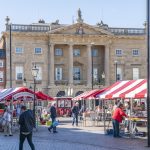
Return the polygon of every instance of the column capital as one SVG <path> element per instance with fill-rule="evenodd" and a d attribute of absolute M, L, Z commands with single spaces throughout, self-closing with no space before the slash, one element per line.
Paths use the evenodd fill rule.
<path fill-rule="evenodd" d="M 69 43 L 68 45 L 69 47 L 73 47 L 75 45 L 73 43 Z"/>
<path fill-rule="evenodd" d="M 54 46 L 56 44 L 54 43 L 50 43 L 50 41 L 48 45 L 50 46 Z"/>
<path fill-rule="evenodd" d="M 92 44 L 87 44 L 86 46 L 89 48 L 93 47 L 92 46 Z"/>

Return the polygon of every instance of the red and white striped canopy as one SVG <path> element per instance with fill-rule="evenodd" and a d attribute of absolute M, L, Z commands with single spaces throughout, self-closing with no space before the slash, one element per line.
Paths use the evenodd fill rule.
<path fill-rule="evenodd" d="M 120 81 L 115 83 L 111 86 L 106 89 L 108 90 L 106 90 L 102 93 L 96 96 L 102 99 L 106 99 L 121 98 L 139 98 L 138 95 L 140 93 L 146 90 L 147 88 L 147 81 L 144 79 L 139 79 L 137 80 L 132 80 L 124 81 Z M 142 98 L 141 96 L 140 98 Z"/>
<path fill-rule="evenodd" d="M 80 100 L 86 100 L 95 99 L 97 94 L 98 94 L 102 93 L 105 89 L 102 90 L 98 89 L 93 89 L 95 90 L 87 91 L 73 98 L 72 100 L 77 100 L 75 101 Z"/>

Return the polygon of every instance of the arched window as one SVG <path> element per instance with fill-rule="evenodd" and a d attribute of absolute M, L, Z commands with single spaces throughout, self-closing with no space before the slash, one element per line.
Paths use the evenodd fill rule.
<path fill-rule="evenodd" d="M 83 91 L 79 91 L 74 95 L 77 96 L 83 93 Z"/>
<path fill-rule="evenodd" d="M 65 95 L 65 91 L 59 91 L 56 96 L 57 97 L 64 97 Z"/>

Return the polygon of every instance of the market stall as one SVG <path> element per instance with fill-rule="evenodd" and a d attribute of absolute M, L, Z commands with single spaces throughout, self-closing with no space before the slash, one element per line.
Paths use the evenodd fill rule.
<path fill-rule="evenodd" d="M 92 126 L 98 125 L 99 121 L 102 119 L 101 114 L 102 114 L 101 111 L 100 106 L 101 108 L 101 102 L 97 97 L 96 99 L 96 95 L 101 93 L 105 91 L 106 89 L 106 88 L 104 89 L 96 89 L 89 91 L 87 91 L 73 98 L 73 101 L 79 101 L 80 107 L 80 108 L 85 107 L 84 110 L 83 114 L 80 115 L 82 115 L 82 119 L 81 121 L 84 126 L 86 126 L 87 123 L 85 123 L 89 120 L 90 121 Z"/>
<path fill-rule="evenodd" d="M 54 99 L 56 100 L 57 106 L 57 112 L 58 116 L 71 116 L 72 101 L 72 97 L 55 97 Z"/>
<path fill-rule="evenodd" d="M 143 121 L 145 125 L 147 121 L 146 118 L 146 109 L 142 110 L 142 108 L 140 109 L 136 109 L 137 106 L 141 107 L 143 102 L 141 104 L 141 100 L 136 98 L 145 98 L 143 97 L 142 96 L 143 92 L 146 92 L 147 85 L 147 81 L 144 79 L 138 79 L 140 80 L 136 80 L 120 81 L 115 83 L 109 87 L 108 86 L 107 90 L 102 93 L 98 95 L 97 96 L 101 99 L 103 99 L 104 105 L 105 106 L 108 101 L 120 100 L 121 100 L 124 104 L 127 99 L 130 105 L 130 115 L 129 113 L 130 118 L 128 119 L 130 123 L 130 132 L 131 134 L 135 133 L 133 131 L 135 128 L 132 127 L 133 123 L 135 127 L 135 120 L 137 120 L 136 123 L 137 126 L 138 122 L 142 122 Z M 106 123 L 104 120 L 104 128 L 106 126 L 105 122 Z M 146 105 L 146 101 L 145 100 L 144 105 Z M 143 94 L 146 95 L 146 93 Z M 105 129 L 106 132 L 106 128 Z M 135 118 L 137 119 L 134 119 Z M 146 119 L 143 119 L 144 118 Z"/>

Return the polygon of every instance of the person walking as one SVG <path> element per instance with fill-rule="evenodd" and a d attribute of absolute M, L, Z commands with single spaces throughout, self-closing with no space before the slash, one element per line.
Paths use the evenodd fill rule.
<path fill-rule="evenodd" d="M 21 108 L 21 112 L 22 112 L 19 118 L 20 132 L 20 137 L 19 146 L 19 150 L 23 150 L 23 144 L 26 138 L 27 138 L 29 144 L 31 148 L 31 150 L 35 150 L 35 147 L 32 141 L 32 133 L 34 126 L 34 119 L 33 114 L 31 110 L 27 110 L 26 107 L 27 106 L 22 106 Z"/>
<path fill-rule="evenodd" d="M 75 122 L 77 127 L 78 126 L 78 122 L 79 108 L 79 103 L 77 102 L 75 102 L 75 104 L 72 109 L 72 115 L 73 119 L 72 121 L 72 125 L 73 127 Z"/>
<path fill-rule="evenodd" d="M 12 136 L 12 113 L 11 112 L 7 107 L 4 112 L 3 118 L 4 122 L 3 126 L 4 128 L 4 132 L 5 136 L 10 135 L 8 136 Z"/>
<path fill-rule="evenodd" d="M 50 127 L 48 129 L 50 133 L 52 128 L 53 129 L 53 133 L 58 133 L 56 130 L 56 125 L 55 127 L 54 123 L 56 120 L 57 115 L 56 110 L 56 102 L 53 102 L 50 108 L 50 114 L 52 121 L 52 123 Z"/>
<path fill-rule="evenodd" d="M 128 117 L 123 110 L 123 104 L 122 103 L 118 103 L 118 105 L 116 109 L 114 111 L 112 117 L 113 131 L 113 136 L 116 137 L 122 137 L 118 134 L 120 133 L 119 125 L 122 121 L 123 117 L 127 117 L 128 119 Z"/>

